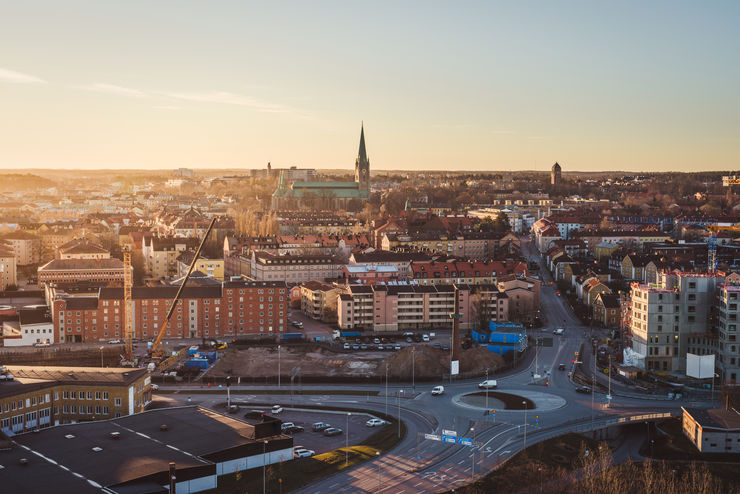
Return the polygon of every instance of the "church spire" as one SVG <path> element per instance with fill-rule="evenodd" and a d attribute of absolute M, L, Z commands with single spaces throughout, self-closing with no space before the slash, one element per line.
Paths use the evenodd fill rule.
<path fill-rule="evenodd" d="M 366 149 L 365 145 L 364 132 L 364 121 L 361 125 L 361 134 L 358 155 L 358 159 L 363 162 L 367 161 Z"/>

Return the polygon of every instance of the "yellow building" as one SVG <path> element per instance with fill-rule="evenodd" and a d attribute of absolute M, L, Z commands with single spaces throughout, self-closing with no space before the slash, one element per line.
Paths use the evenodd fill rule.
<path fill-rule="evenodd" d="M 5 246 L 0 243 L 0 291 L 4 291 L 9 286 L 17 284 L 17 276 L 16 259 L 13 250 Z"/>
<path fill-rule="evenodd" d="M 224 280 L 224 259 L 222 258 L 213 259 L 205 258 L 201 255 L 196 262 L 194 269 L 194 271 L 199 271 L 217 280 L 222 281 Z M 191 251 L 187 251 L 180 254 L 177 259 L 178 271 L 178 276 L 185 276 L 195 253 Z"/>
<path fill-rule="evenodd" d="M 18 366 L 0 367 L 0 376 L 4 376 L 0 385 L 0 430 L 10 435 L 55 425 L 120 417 L 142 412 L 151 400 L 151 378 L 147 369 L 82 367 Z"/>

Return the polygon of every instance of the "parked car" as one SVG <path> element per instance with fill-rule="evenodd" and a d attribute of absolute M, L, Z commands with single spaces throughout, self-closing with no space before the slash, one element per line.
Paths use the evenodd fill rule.
<path fill-rule="evenodd" d="M 422 337 L 422 341 L 426 343 L 428 343 L 430 340 L 430 338 L 428 334 L 423 334 Z"/>
<path fill-rule="evenodd" d="M 376 418 L 372 418 L 366 422 L 366 426 L 369 427 L 375 427 L 385 425 L 386 423 L 384 420 Z"/>
<path fill-rule="evenodd" d="M 108 341 L 108 344 L 121 344 L 122 342 L 122 340 L 118 339 L 113 339 Z"/>
<path fill-rule="evenodd" d="M 382 341 L 378 338 L 374 338 L 373 341 L 374 344 L 380 344 L 381 342 Z"/>
<path fill-rule="evenodd" d="M 350 350 L 351 346 L 349 343 L 344 343 L 343 347 L 345 351 L 346 350 Z"/>
<path fill-rule="evenodd" d="M 298 321 L 293 321 L 292 324 L 295 327 L 300 329 L 304 326 L 302 322 Z"/>
<path fill-rule="evenodd" d="M 444 386 L 436 386 L 432 389 L 431 394 L 434 396 L 438 395 L 442 395 L 444 392 Z"/>
<path fill-rule="evenodd" d="M 486 380 L 478 384 L 478 388 L 481 389 L 493 389 L 497 387 L 497 381 L 495 380 Z"/>
<path fill-rule="evenodd" d="M 321 432 L 329 428 L 331 428 L 331 425 L 327 423 L 323 422 L 317 422 L 312 425 L 312 431 L 317 432 Z"/>
<path fill-rule="evenodd" d="M 43 341 L 45 342 L 37 342 L 32 345 L 35 347 L 49 347 L 50 345 L 51 344 L 47 341 Z"/>
<path fill-rule="evenodd" d="M 558 370 L 562 371 L 566 370 L 566 365 L 563 363 L 561 363 L 560 365 L 559 363 Z"/>
<path fill-rule="evenodd" d="M 274 405 L 271 410 L 271 413 L 274 414 L 278 414 L 282 412 L 283 410 L 283 408 L 279 405 Z"/>
<path fill-rule="evenodd" d="M 587 394 L 591 393 L 591 387 L 587 386 L 581 386 L 577 388 L 576 387 L 576 392 Z"/>
<path fill-rule="evenodd" d="M 411 336 L 407 336 L 409 337 L 406 337 L 406 342 L 408 343 L 412 343 L 413 341 L 412 337 Z"/>
<path fill-rule="evenodd" d="M 352 350 L 358 350 L 360 349 L 360 345 L 356 344 L 353 344 L 352 346 Z M 365 346 L 364 344 L 363 346 Z"/>
<path fill-rule="evenodd" d="M 564 328 L 558 328 L 553 331 L 554 336 L 555 335 L 563 335 L 564 333 Z"/>
<path fill-rule="evenodd" d="M 401 350 L 401 346 L 397 344 L 394 346 L 394 350 L 397 351 Z"/>
<path fill-rule="evenodd" d="M 296 425 L 292 422 L 283 422 L 285 423 L 281 424 L 281 430 L 284 431 L 288 428 L 293 427 Z"/>
<path fill-rule="evenodd" d="M 339 428 L 329 427 L 322 432 L 326 436 L 332 436 L 341 435 L 343 431 Z"/>
<path fill-rule="evenodd" d="M 156 384 L 151 384 L 151 389 L 152 391 L 156 391 L 159 390 L 159 386 Z"/>
<path fill-rule="evenodd" d="M 360 350 L 367 350 L 368 348 L 367 344 L 361 344 L 360 346 Z"/>
<path fill-rule="evenodd" d="M 378 344 L 380 345 L 377 345 L 377 349 L 381 351 L 385 349 L 384 348 L 382 344 Z"/>
<path fill-rule="evenodd" d="M 291 426 L 283 429 L 282 432 L 286 434 L 294 434 L 299 433 L 304 431 L 304 429 L 302 426 L 292 425 Z"/>
<path fill-rule="evenodd" d="M 295 449 L 294 447 L 294 458 L 299 458 L 310 457 L 315 455 L 315 451 L 300 447 L 296 447 Z"/>

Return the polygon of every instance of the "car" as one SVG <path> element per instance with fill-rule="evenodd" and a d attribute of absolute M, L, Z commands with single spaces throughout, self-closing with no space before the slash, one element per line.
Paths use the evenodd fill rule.
<path fill-rule="evenodd" d="M 343 347 L 345 351 L 346 350 L 350 350 L 351 346 L 349 343 L 344 343 Z"/>
<path fill-rule="evenodd" d="M 279 405 L 274 405 L 271 410 L 271 413 L 274 414 L 278 414 L 282 412 L 283 410 L 283 408 Z"/>
<path fill-rule="evenodd" d="M 303 328 L 303 323 L 299 321 L 293 321 L 292 324 L 295 327 L 301 329 L 299 328 Z"/>
<path fill-rule="evenodd" d="M 558 328 L 553 331 L 554 336 L 555 335 L 563 335 L 564 333 L 564 329 L 562 328 Z"/>
<path fill-rule="evenodd" d="M 159 386 L 156 384 L 151 384 L 151 389 L 152 391 L 156 391 L 159 390 Z"/>
<path fill-rule="evenodd" d="M 317 432 L 322 432 L 327 429 L 332 427 L 331 426 L 331 425 L 327 423 L 323 422 L 319 422 L 312 424 L 312 431 Z"/>
<path fill-rule="evenodd" d="M 302 426 L 292 425 L 292 426 L 282 429 L 282 432 L 286 434 L 294 434 L 299 433 L 304 431 L 304 429 Z"/>
<path fill-rule="evenodd" d="M 407 344 L 408 343 L 412 343 L 413 341 L 412 337 L 410 336 L 409 335 L 406 339 Z"/>
<path fill-rule="evenodd" d="M 392 348 L 396 351 L 397 351 L 401 350 L 401 346 L 397 344 Z"/>
<path fill-rule="evenodd" d="M 360 350 L 367 350 L 368 348 L 367 344 L 361 344 L 360 346 Z"/>
<path fill-rule="evenodd" d="M 299 458 L 310 457 L 315 455 L 315 451 L 300 447 L 296 447 L 295 449 L 294 447 L 294 458 Z"/>
<path fill-rule="evenodd" d="M 294 427 L 296 425 L 292 422 L 285 422 L 281 424 L 281 430 L 284 431 L 289 428 L 292 427 Z"/>
<path fill-rule="evenodd" d="M 422 337 L 422 341 L 426 343 L 428 343 L 430 340 L 430 338 L 428 334 L 423 334 Z"/>
<path fill-rule="evenodd" d="M 386 424 L 386 421 L 376 418 L 372 418 L 366 422 L 366 426 L 369 427 L 373 427 L 382 426 Z"/>
<path fill-rule="evenodd" d="M 244 416 L 247 419 L 260 419 L 264 417 L 264 411 L 260 410 L 251 410 L 247 412 L 246 412 Z"/>
<path fill-rule="evenodd" d="M 430 394 L 434 396 L 441 395 L 444 393 L 444 386 L 435 386 L 432 390 Z"/>
<path fill-rule="evenodd" d="M 444 351 L 449 351 L 450 349 L 448 345 L 442 345 L 441 349 Z"/>
<path fill-rule="evenodd" d="M 373 341 L 374 344 L 380 344 L 381 342 L 382 341 L 378 338 L 374 338 Z"/>
<path fill-rule="evenodd" d="M 493 389 L 497 387 L 497 381 L 495 380 L 486 380 L 478 384 L 478 388 L 481 389 Z"/>
<path fill-rule="evenodd" d="M 326 436 L 333 436 L 340 435 L 344 432 L 341 429 L 332 427 L 329 427 L 322 432 Z"/>
<path fill-rule="evenodd" d="M 123 342 L 119 339 L 113 339 L 108 341 L 108 344 L 120 344 Z"/>
<path fill-rule="evenodd" d="M 382 344 L 378 344 L 380 345 L 377 345 L 377 349 L 380 351 L 384 350 L 384 346 Z"/>
<path fill-rule="evenodd" d="M 577 388 L 576 387 L 576 392 L 582 393 L 586 394 L 591 393 L 592 390 L 591 387 L 587 386 L 581 386 Z"/>
<path fill-rule="evenodd" d="M 562 363 L 558 365 L 558 370 L 562 371 L 566 370 L 566 365 L 563 363 Z"/>
<path fill-rule="evenodd" d="M 360 349 L 360 345 L 356 344 L 353 344 L 352 346 L 352 350 L 358 350 Z M 363 346 L 365 346 L 364 344 Z"/>
<path fill-rule="evenodd" d="M 47 341 L 43 342 L 37 342 L 32 345 L 35 347 L 49 347 L 50 345 L 51 344 Z"/>

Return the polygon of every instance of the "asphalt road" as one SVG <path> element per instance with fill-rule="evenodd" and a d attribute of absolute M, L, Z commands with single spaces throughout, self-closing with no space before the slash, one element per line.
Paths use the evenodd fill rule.
<path fill-rule="evenodd" d="M 352 389 L 378 392 L 378 396 L 327 394 L 305 395 L 282 395 L 248 394 L 249 387 L 235 388 L 248 393 L 242 396 L 246 401 L 278 403 L 294 407 L 316 404 L 361 408 L 367 411 L 398 413 L 407 426 L 407 436 L 401 443 L 375 460 L 325 478 L 299 491 L 307 493 L 348 492 L 378 492 L 395 494 L 445 491 L 469 483 L 473 477 L 487 473 L 498 464 L 514 455 L 528 444 L 576 429 L 586 429 L 604 419 L 637 414 L 679 410 L 687 402 L 657 400 L 648 396 L 637 398 L 615 397 L 607 408 L 604 394 L 579 394 L 565 371 L 558 371 L 558 364 L 565 363 L 569 366 L 581 343 L 590 346 L 591 334 L 588 327 L 582 326 L 552 286 L 543 286 L 541 293 L 541 307 L 547 321 L 542 333 L 553 337 L 553 347 L 541 347 L 534 358 L 527 359 L 520 368 L 502 375 L 490 377 L 498 380 L 498 391 L 520 395 L 532 400 L 537 407 L 533 410 L 497 410 L 494 416 L 484 414 L 485 409 L 468 405 L 460 401 L 460 395 L 477 391 L 477 380 L 418 384 L 414 392 L 410 384 L 388 385 L 388 396 L 383 385 L 302 385 L 302 391 Z M 473 446 L 452 445 L 424 438 L 424 434 L 441 435 L 443 430 L 450 430 L 473 441 Z M 223 394 L 211 395 L 193 395 L 192 400 L 208 407 L 225 400 Z M 178 393 L 166 396 L 175 402 L 186 402 L 188 388 L 178 387 Z M 429 392 L 435 384 L 444 384 L 446 394 L 433 397 Z M 540 259 L 528 242 L 523 242 L 523 252 L 534 260 Z M 533 374 L 547 375 L 549 370 L 548 385 L 533 383 Z M 552 330 L 559 327 L 565 327 L 565 336 L 552 336 Z M 546 269 L 540 269 L 545 282 L 549 279 Z M 637 448 L 632 438 L 630 452 Z M 693 402 L 690 406 L 701 406 L 706 404 Z"/>

